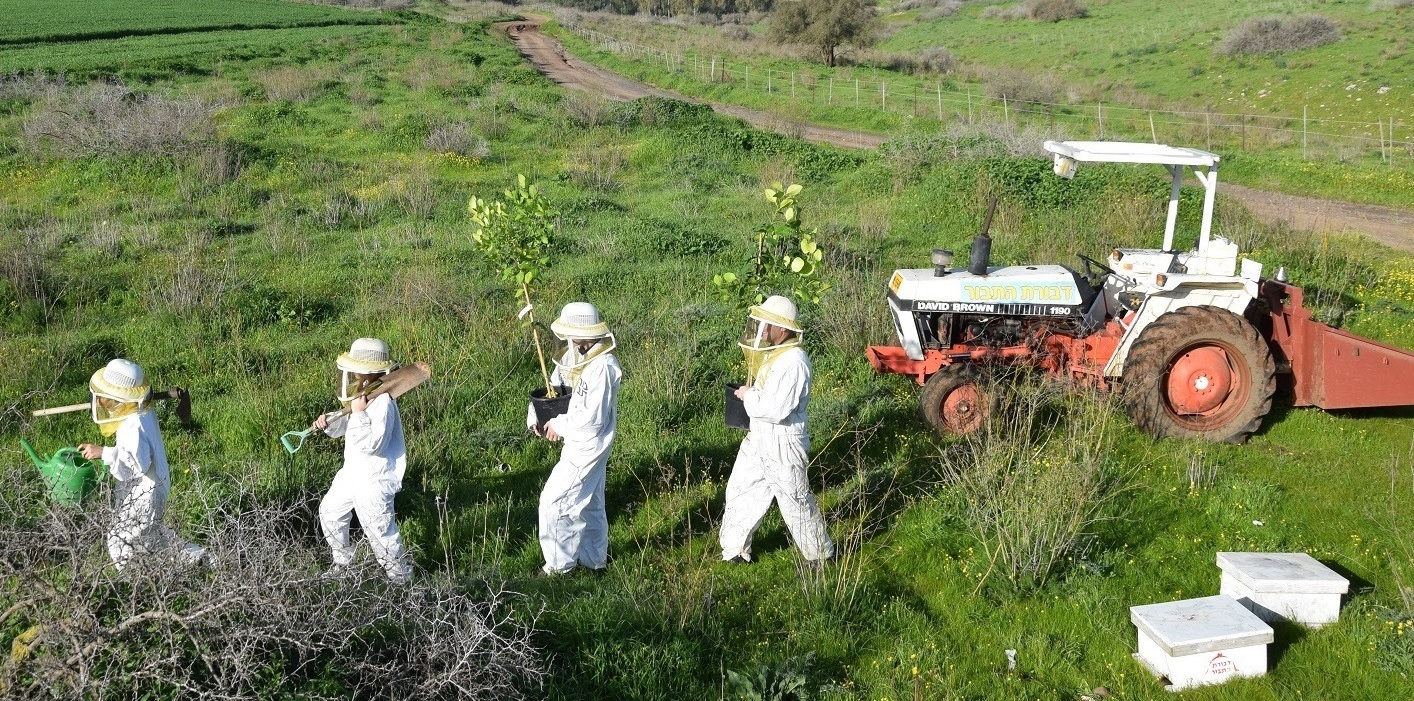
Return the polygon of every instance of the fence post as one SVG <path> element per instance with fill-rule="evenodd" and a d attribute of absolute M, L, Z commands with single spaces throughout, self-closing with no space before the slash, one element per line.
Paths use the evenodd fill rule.
<path fill-rule="evenodd" d="M 745 67 L 745 86 L 749 91 L 750 85 L 749 63 Z"/>
<path fill-rule="evenodd" d="M 1099 132 L 1099 136 L 1102 140 L 1104 137 L 1104 131 L 1103 112 L 1102 101 L 1097 101 L 1097 121 Z"/>
<path fill-rule="evenodd" d="M 827 104 L 832 105 L 833 83 L 833 74 L 829 78 L 829 84 L 827 98 Z"/>
<path fill-rule="evenodd" d="M 1206 148 L 1211 151 L 1212 147 L 1211 142 L 1211 104 L 1205 114 L 1205 126 Z"/>
<path fill-rule="evenodd" d="M 790 80 L 791 98 L 794 99 L 795 97 L 795 73 L 791 72 L 790 76 Z"/>
<path fill-rule="evenodd" d="M 1384 127 L 1384 122 L 1383 118 L 1377 118 L 1380 143 L 1381 159 L 1382 164 L 1386 162 L 1386 147 Z"/>
<path fill-rule="evenodd" d="M 1004 113 L 1004 123 L 1009 123 L 1009 114 L 1008 99 L 1004 94 L 1002 97 L 1003 101 Z"/>
<path fill-rule="evenodd" d="M 917 117 L 918 111 L 918 89 L 916 85 L 913 85 L 913 116 Z"/>
<path fill-rule="evenodd" d="M 1302 134 L 1303 160 L 1308 160 L 1307 151 L 1307 115 L 1308 105 L 1303 105 Z"/>
<path fill-rule="evenodd" d="M 854 79 L 855 104 L 855 108 L 858 109 L 859 107 L 859 82 L 858 77 Z"/>
<path fill-rule="evenodd" d="M 1155 125 L 1153 117 L 1153 112 L 1151 109 L 1148 116 L 1151 130 L 1151 137 L 1152 143 L 1156 144 L 1158 143 L 1156 133 Z"/>
<path fill-rule="evenodd" d="M 769 95 L 772 91 L 772 70 L 768 68 L 768 74 L 767 91 Z"/>
<path fill-rule="evenodd" d="M 972 124 L 973 120 L 972 97 L 971 87 L 969 83 L 967 90 L 968 123 Z"/>
<path fill-rule="evenodd" d="M 715 66 L 716 64 L 716 58 L 715 55 L 712 59 L 711 64 L 710 81 L 715 82 L 716 78 Z"/>
<path fill-rule="evenodd" d="M 881 111 L 887 111 L 886 98 L 887 100 L 887 86 L 886 81 L 881 81 Z"/>
<path fill-rule="evenodd" d="M 937 108 L 939 121 L 943 121 L 942 93 L 941 88 L 941 81 L 938 81 L 937 88 Z"/>

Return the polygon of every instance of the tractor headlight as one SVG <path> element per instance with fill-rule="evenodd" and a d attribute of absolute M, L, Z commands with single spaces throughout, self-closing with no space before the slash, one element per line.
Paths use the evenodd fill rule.
<path fill-rule="evenodd" d="M 1078 165 L 1077 161 L 1072 158 L 1057 153 L 1054 155 L 1053 172 L 1059 176 L 1068 179 L 1072 179 L 1077 171 Z"/>
<path fill-rule="evenodd" d="M 1167 275 L 1160 273 L 1155 276 L 1156 283 L 1160 287 L 1166 286 L 1168 280 Z"/>
<path fill-rule="evenodd" d="M 952 251 L 940 248 L 936 248 L 932 250 L 930 258 L 934 268 L 934 274 L 939 277 L 947 273 L 954 259 L 954 255 Z"/>

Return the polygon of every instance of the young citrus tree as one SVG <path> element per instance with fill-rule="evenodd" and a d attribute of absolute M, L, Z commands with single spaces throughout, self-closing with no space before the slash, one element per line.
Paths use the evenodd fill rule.
<path fill-rule="evenodd" d="M 754 230 L 755 249 L 744 270 L 721 272 L 712 278 L 724 301 L 734 304 L 739 311 L 760 303 L 773 293 L 792 296 L 803 302 L 818 303 L 822 294 L 831 287 L 818 276 L 824 253 L 817 240 L 817 229 L 805 229 L 802 225 L 800 207 L 796 199 L 803 189 L 798 183 L 784 188 L 779 182 L 764 191 L 766 197 L 776 208 L 773 219 Z"/>
<path fill-rule="evenodd" d="M 554 211 L 536 185 L 528 183 L 525 175 L 517 175 L 517 186 L 503 191 L 503 199 L 492 202 L 472 196 L 467 207 L 476 230 L 472 231 L 472 240 L 483 256 L 498 268 L 503 280 L 512 281 L 519 286 L 519 297 L 525 305 L 520 314 L 531 331 L 548 399 L 558 394 L 551 385 L 544 355 L 534 317 L 531 293 L 549 259 L 547 252 L 555 232 Z"/>

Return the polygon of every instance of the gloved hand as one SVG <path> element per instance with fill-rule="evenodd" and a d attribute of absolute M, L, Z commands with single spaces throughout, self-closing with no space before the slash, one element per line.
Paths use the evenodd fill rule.
<path fill-rule="evenodd" d="M 91 460 L 100 459 L 102 455 L 103 447 L 97 445 L 84 443 L 78 446 L 78 452 L 86 459 Z"/>

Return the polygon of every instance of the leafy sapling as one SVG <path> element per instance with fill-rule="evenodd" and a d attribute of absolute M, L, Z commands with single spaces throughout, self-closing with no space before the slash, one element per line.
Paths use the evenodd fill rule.
<path fill-rule="evenodd" d="M 519 315 L 530 329 L 546 391 L 545 398 L 555 398 L 558 393 L 551 383 L 533 312 L 532 293 L 549 261 L 548 250 L 555 233 L 555 211 L 536 185 L 530 184 L 522 173 L 517 176 L 516 186 L 502 192 L 504 199 L 492 202 L 472 196 L 469 201 L 468 210 L 475 228 L 471 237 L 479 252 L 494 266 L 498 268 L 503 280 L 512 281 L 520 287 L 518 297 L 525 303 Z"/>

